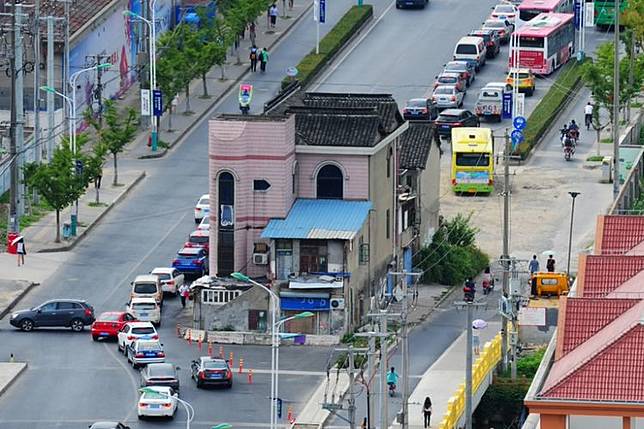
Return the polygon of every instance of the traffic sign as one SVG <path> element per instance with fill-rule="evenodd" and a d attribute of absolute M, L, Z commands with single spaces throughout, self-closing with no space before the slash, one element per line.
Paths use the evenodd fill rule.
<path fill-rule="evenodd" d="M 282 418 L 282 414 L 283 402 L 281 398 L 277 398 L 276 401 L 277 412 L 277 416 L 278 418 Z"/>
<path fill-rule="evenodd" d="M 511 132 L 511 137 L 513 145 L 516 145 L 524 141 L 524 137 L 523 133 L 519 130 L 515 130 Z"/>
<path fill-rule="evenodd" d="M 512 117 L 512 106 L 513 102 L 512 97 L 512 93 L 506 93 L 503 93 L 502 114 L 502 118 L 507 119 L 513 118 Z"/>
<path fill-rule="evenodd" d="M 162 116 L 163 109 L 162 96 L 162 92 L 159 90 L 153 90 L 153 114 L 158 117 Z"/>
<path fill-rule="evenodd" d="M 319 22 L 321 23 L 325 23 L 326 7 L 326 0 L 319 0 Z"/>
<path fill-rule="evenodd" d="M 513 125 L 516 130 L 522 130 L 526 128 L 527 122 L 526 118 L 522 116 L 516 116 L 513 121 Z"/>

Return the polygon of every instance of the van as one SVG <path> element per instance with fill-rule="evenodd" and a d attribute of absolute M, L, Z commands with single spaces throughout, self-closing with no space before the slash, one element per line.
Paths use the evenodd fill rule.
<path fill-rule="evenodd" d="M 133 297 L 127 307 L 127 312 L 135 316 L 137 320 L 144 322 L 150 322 L 158 326 L 161 324 L 161 310 L 159 305 L 154 298 L 145 298 Z"/>
<path fill-rule="evenodd" d="M 502 88 L 487 85 L 480 90 L 478 98 L 475 105 L 475 113 L 480 118 L 488 118 L 501 123 L 502 117 L 503 95 L 504 91 Z"/>
<path fill-rule="evenodd" d="M 159 277 L 156 275 L 138 275 L 132 283 L 131 281 L 132 288 L 130 296 L 131 299 L 136 298 L 154 298 L 159 305 L 163 305 L 163 295 L 162 286 Z"/>
<path fill-rule="evenodd" d="M 460 39 L 455 48 L 453 58 L 454 60 L 475 61 L 477 65 L 476 70 L 479 71 L 482 66 L 486 63 L 487 50 L 484 39 L 480 37 L 471 36 L 467 36 Z"/>

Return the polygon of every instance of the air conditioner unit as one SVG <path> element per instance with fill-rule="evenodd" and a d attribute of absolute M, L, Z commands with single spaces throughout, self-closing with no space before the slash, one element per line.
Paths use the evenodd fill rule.
<path fill-rule="evenodd" d="M 268 263 L 268 253 L 254 253 L 253 256 L 253 263 L 256 265 L 267 265 Z"/>
<path fill-rule="evenodd" d="M 330 305 L 331 309 L 337 310 L 341 310 L 345 308 L 345 299 L 343 298 L 333 298 L 331 299 L 330 300 Z"/>

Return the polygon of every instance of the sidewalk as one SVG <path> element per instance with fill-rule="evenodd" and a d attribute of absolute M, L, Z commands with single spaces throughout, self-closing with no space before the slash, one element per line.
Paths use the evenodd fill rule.
<path fill-rule="evenodd" d="M 0 365 L 0 396 L 9 388 L 22 372 L 27 368 L 27 364 L 23 362 L 2 362 Z M 7 355 L 7 359 L 9 358 Z"/>
<path fill-rule="evenodd" d="M 432 427 L 438 427 L 447 409 L 448 401 L 464 381 L 465 372 L 466 334 L 464 331 L 459 337 L 423 375 L 421 380 L 410 396 L 409 403 L 409 429 L 423 428 L 423 421 L 422 404 L 427 396 L 431 397 L 433 410 L 431 422 Z M 501 322 L 491 322 L 480 334 L 481 351 L 486 342 L 492 339 L 501 329 Z M 400 427 L 396 423 L 393 427 Z M 473 355 L 474 361 L 477 355 Z"/>

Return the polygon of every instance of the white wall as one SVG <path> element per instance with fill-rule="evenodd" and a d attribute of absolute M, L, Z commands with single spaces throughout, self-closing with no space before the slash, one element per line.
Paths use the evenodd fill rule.
<path fill-rule="evenodd" d="M 589 416 L 576 416 L 570 415 L 568 421 L 568 429 L 622 429 L 622 417 Z M 633 425 L 631 429 L 635 429 Z M 640 427 L 644 429 L 644 426 Z"/>

